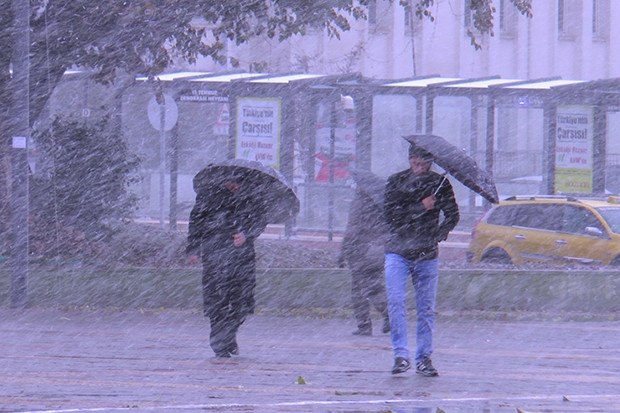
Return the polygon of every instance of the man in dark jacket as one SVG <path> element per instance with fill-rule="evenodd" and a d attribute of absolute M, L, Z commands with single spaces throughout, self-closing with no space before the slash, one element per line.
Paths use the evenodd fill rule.
<path fill-rule="evenodd" d="M 358 187 L 351 203 L 347 225 L 341 246 L 340 265 L 348 264 L 351 271 L 351 296 L 354 315 L 356 319 L 358 328 L 353 334 L 368 336 L 372 335 L 372 325 L 370 313 L 370 303 L 380 312 L 384 320 L 382 330 L 385 334 L 390 330 L 383 270 L 384 258 L 384 246 L 387 235 L 387 228 L 383 216 L 382 205 L 378 205 L 364 192 Z"/>
<path fill-rule="evenodd" d="M 247 188 L 241 177 L 229 177 L 218 183 L 201 187 L 197 191 L 196 202 L 190 214 L 187 253 L 193 256 L 201 255 L 203 264 L 202 285 L 204 315 L 210 319 L 210 344 L 217 357 L 229 357 L 239 352 L 236 336 L 238 330 L 248 314 L 253 313 L 255 304 L 254 293 L 256 277 L 254 240 L 264 231 L 267 223 L 264 209 L 251 193 L 254 188 Z"/>
<path fill-rule="evenodd" d="M 416 372 L 425 376 L 437 376 L 438 372 L 433 366 L 430 359 L 433 349 L 432 337 L 434 328 L 435 308 L 438 280 L 438 243 L 446 239 L 449 233 L 456 225 L 459 219 L 458 207 L 451 184 L 445 177 L 430 170 L 434 156 L 420 148 L 412 145 L 409 150 L 409 160 L 410 168 L 390 176 L 386 187 L 384 207 L 385 218 L 390 231 L 385 250 L 385 269 L 392 343 L 395 360 L 391 374 L 405 373 L 410 367 L 410 356 L 407 337 L 406 296 L 406 286 L 410 274 L 414 285 L 417 316 L 416 341 L 417 345 L 415 356 Z"/>

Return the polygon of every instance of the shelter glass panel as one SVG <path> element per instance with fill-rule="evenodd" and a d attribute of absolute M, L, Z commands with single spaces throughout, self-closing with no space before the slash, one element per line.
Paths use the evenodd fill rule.
<path fill-rule="evenodd" d="M 409 144 L 401 137 L 416 133 L 417 127 L 416 98 L 408 95 L 375 95 L 373 99 L 371 152 L 372 166 L 371 171 L 380 176 L 385 177 L 408 167 L 407 153 Z"/>
<path fill-rule="evenodd" d="M 471 153 L 470 149 L 471 145 L 471 130 L 472 116 L 470 99 L 466 97 L 441 96 L 434 99 L 434 107 L 433 134 L 440 136 L 456 146 L 464 149 L 467 153 Z"/>
<path fill-rule="evenodd" d="M 544 138 L 543 133 L 543 110 L 536 108 L 513 108 L 501 106 L 497 110 L 497 116 L 494 167 L 494 178 L 500 194 L 515 195 L 537 194 L 542 193 L 543 157 Z"/>
<path fill-rule="evenodd" d="M 606 140 L 605 183 L 605 189 L 609 192 L 616 194 L 620 194 L 620 111 L 609 111 L 607 114 L 607 123 Z"/>

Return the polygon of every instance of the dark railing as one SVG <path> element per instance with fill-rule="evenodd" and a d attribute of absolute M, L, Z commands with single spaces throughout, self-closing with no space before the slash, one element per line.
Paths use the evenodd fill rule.
<path fill-rule="evenodd" d="M 606 156 L 606 166 L 615 166 L 620 165 L 620 153 L 608 153 Z"/>

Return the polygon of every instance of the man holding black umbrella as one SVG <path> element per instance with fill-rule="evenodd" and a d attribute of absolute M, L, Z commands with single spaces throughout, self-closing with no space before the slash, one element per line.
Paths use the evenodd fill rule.
<path fill-rule="evenodd" d="M 210 344 L 217 357 L 227 358 L 240 353 L 235 335 L 248 314 L 253 313 L 255 304 L 254 291 L 256 284 L 256 262 L 254 242 L 270 223 L 283 223 L 293 218 L 299 212 L 299 201 L 291 186 L 280 172 L 271 167 L 258 162 L 244 159 L 228 159 L 221 162 L 210 164 L 194 177 L 193 186 L 196 193 L 196 202 L 190 214 L 187 251 L 191 261 L 196 261 L 201 254 L 203 266 L 202 286 L 205 316 L 209 317 L 211 326 Z"/>
<path fill-rule="evenodd" d="M 253 191 L 258 188 L 250 188 L 247 181 L 239 174 L 232 174 L 221 179 L 212 179 L 209 185 L 193 185 L 199 188 L 195 205 L 190 213 L 187 251 L 190 257 L 202 256 L 203 271 L 202 280 L 204 315 L 210 319 L 210 344 L 217 358 L 227 358 L 238 354 L 239 350 L 236 338 L 237 331 L 244 321 L 247 315 L 253 313 L 255 304 L 254 293 L 256 278 L 254 241 L 264 230 L 267 224 L 265 212 L 260 203 L 255 202 Z"/>
<path fill-rule="evenodd" d="M 433 336 L 436 298 L 438 282 L 438 243 L 446 239 L 459 220 L 459 212 L 452 187 L 446 177 L 430 170 L 433 163 L 433 155 L 420 147 L 412 144 L 409 149 L 409 160 L 410 168 L 390 176 L 385 191 L 384 212 L 389 233 L 385 248 L 385 271 L 392 345 L 395 359 L 392 374 L 405 373 L 411 366 L 407 326 L 406 303 L 407 284 L 410 274 L 414 285 L 417 315 L 416 330 L 416 342 L 417 346 L 414 359 L 417 373 L 429 377 L 437 376 L 438 372 L 432 364 L 430 357 L 433 351 Z"/>

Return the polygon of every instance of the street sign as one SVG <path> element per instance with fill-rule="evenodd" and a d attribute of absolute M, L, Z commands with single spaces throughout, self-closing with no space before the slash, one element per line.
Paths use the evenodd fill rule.
<path fill-rule="evenodd" d="M 164 127 L 164 131 L 170 131 L 175 125 L 178 119 L 178 107 L 172 96 L 164 93 Z M 160 105 L 157 101 L 155 95 L 149 100 L 147 109 L 149 120 L 151 124 L 156 130 L 161 131 L 161 126 L 162 122 L 161 115 L 161 109 Z"/>

